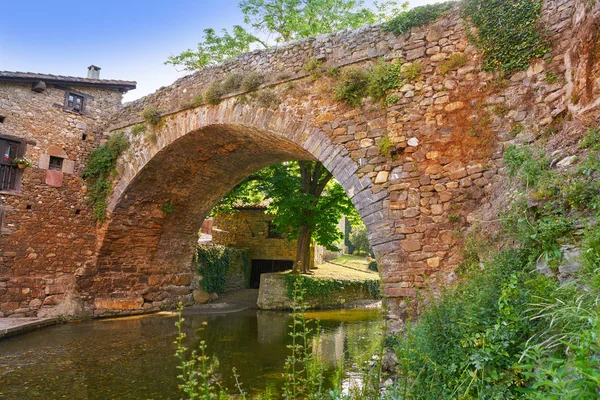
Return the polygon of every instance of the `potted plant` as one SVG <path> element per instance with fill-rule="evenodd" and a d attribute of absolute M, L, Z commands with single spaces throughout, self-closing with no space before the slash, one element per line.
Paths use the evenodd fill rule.
<path fill-rule="evenodd" d="M 22 158 L 14 158 L 12 162 L 16 165 L 21 169 L 27 168 L 32 166 L 31 162 L 24 157 Z"/>

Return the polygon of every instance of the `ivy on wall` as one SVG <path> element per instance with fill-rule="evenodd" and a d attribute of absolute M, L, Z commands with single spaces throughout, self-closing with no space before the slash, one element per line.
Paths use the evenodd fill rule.
<path fill-rule="evenodd" d="M 374 298 L 380 298 L 379 280 L 374 280 L 358 281 L 327 278 L 313 278 L 309 276 L 290 274 L 285 274 L 284 278 L 286 289 L 286 294 L 288 298 L 293 299 L 294 283 L 299 280 L 302 288 L 306 291 L 306 295 L 309 297 L 325 299 L 329 297 L 335 292 L 339 292 L 344 290 L 353 288 L 364 291 Z"/>
<path fill-rule="evenodd" d="M 250 260 L 247 251 L 243 249 L 239 249 L 218 245 L 211 244 L 209 245 L 198 245 L 196 252 L 196 260 L 198 273 L 203 277 L 200 283 L 203 290 L 209 293 L 216 293 L 221 296 L 224 292 L 227 281 L 228 272 L 232 265 L 232 261 L 237 258 L 240 258 L 242 262 L 240 268 L 249 282 Z"/>
<path fill-rule="evenodd" d="M 87 164 L 83 172 L 82 176 L 86 181 L 88 185 L 89 201 L 93 208 L 95 218 L 99 221 L 104 221 L 107 204 L 107 198 L 112 189 L 109 180 L 110 176 L 115 172 L 116 163 L 119 156 L 131 146 L 129 141 L 123 132 L 118 132 L 111 136 L 107 143 L 93 150 L 89 155 Z"/>
<path fill-rule="evenodd" d="M 483 69 L 487 71 L 498 71 L 509 73 L 526 69 L 532 59 L 541 57 L 551 50 L 550 43 L 540 34 L 538 23 L 542 10 L 542 0 L 462 0 L 462 15 L 466 24 L 468 37 L 475 45 L 483 57 Z M 471 27 L 477 28 L 472 31 Z"/>
<path fill-rule="evenodd" d="M 431 4 L 413 8 L 413 9 L 401 13 L 390 21 L 383 25 L 383 29 L 398 35 L 408 32 L 411 28 L 421 26 L 436 20 L 452 7 L 453 3 L 451 2 L 445 2 L 443 3 Z"/>

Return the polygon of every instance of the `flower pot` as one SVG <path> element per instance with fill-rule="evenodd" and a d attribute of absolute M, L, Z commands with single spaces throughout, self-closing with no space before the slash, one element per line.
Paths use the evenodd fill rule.
<path fill-rule="evenodd" d="M 28 166 L 26 164 L 20 163 L 18 164 L 17 164 L 19 169 L 24 169 Z"/>

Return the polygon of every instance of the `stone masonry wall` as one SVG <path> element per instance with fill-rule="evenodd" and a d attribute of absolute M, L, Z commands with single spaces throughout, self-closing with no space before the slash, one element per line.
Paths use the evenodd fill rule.
<path fill-rule="evenodd" d="M 505 147 L 513 142 L 530 140 L 559 118 L 568 108 L 575 117 L 583 111 L 568 104 L 570 93 L 565 82 L 550 84 L 545 74 L 551 72 L 570 80 L 568 57 L 578 30 L 591 20 L 598 7 L 581 0 L 545 1 L 543 23 L 554 49 L 545 59 L 534 62 L 529 69 L 507 79 L 481 70 L 480 56 L 467 39 L 462 20 L 455 10 L 431 25 L 415 28 L 403 35 L 396 36 L 375 26 L 294 42 L 272 50 L 248 54 L 181 79 L 172 85 L 132 104 L 116 115 L 111 129 L 128 131 L 132 124 L 141 122 L 141 112 L 148 104 L 164 112 L 164 124 L 157 132 L 157 144 L 140 141 L 131 154 L 122 160 L 123 175 L 115 184 L 115 194 L 111 199 L 116 225 L 107 224 L 106 230 L 120 229 L 120 219 L 136 219 L 131 212 L 121 213 L 139 206 L 126 199 L 140 195 L 141 180 L 157 166 L 153 160 L 169 149 L 175 153 L 177 143 L 191 134 L 212 137 L 234 137 L 230 127 L 244 126 L 255 130 L 257 140 L 268 133 L 273 147 L 277 146 L 275 139 L 283 136 L 324 163 L 346 190 L 364 221 L 381 265 L 385 294 L 393 300 L 390 307 L 392 314 L 401 315 L 402 298 L 413 296 L 418 287 L 434 288 L 453 279 L 453 271 L 461 260 L 461 247 L 457 232 L 461 226 L 477 222 L 475 211 L 490 207 L 490 200 L 503 184 L 502 154 Z M 335 81 L 324 75 L 314 78 L 304 71 L 304 65 L 311 58 L 321 59 L 325 68 L 354 66 L 369 69 L 380 57 L 389 62 L 400 60 L 406 64 L 420 64 L 421 76 L 391 94 L 398 98 L 397 103 L 385 106 L 367 99 L 361 108 L 352 108 L 335 100 L 332 94 Z M 194 97 L 204 91 L 210 82 L 222 79 L 231 71 L 264 73 L 268 80 L 254 93 L 231 93 L 217 106 L 191 104 Z M 456 53 L 466 54 L 466 65 L 444 75 L 440 70 L 440 64 Z M 272 90 L 281 102 L 269 109 L 255 100 L 264 88 Z M 145 194 L 145 202 L 157 205 L 169 189 L 154 188 L 154 195 Z M 393 145 L 389 156 L 381 154 L 379 145 L 385 136 Z M 224 167 L 214 176 L 225 180 L 235 170 Z M 187 241 L 184 235 L 170 234 L 171 243 Z M 154 263 L 159 257 L 152 260 L 129 258 L 128 263 Z M 243 144 L 231 144 L 232 148 L 249 145 L 253 139 L 245 136 Z M 289 159 L 303 159 L 300 153 L 292 152 Z M 261 142 L 264 151 L 272 151 L 271 145 Z M 199 209 L 209 208 L 209 204 L 197 205 Z M 185 270 L 183 257 L 177 261 Z M 236 149 L 226 152 L 234 158 Z"/>
<path fill-rule="evenodd" d="M 234 247 L 247 249 L 249 258 L 258 259 L 295 260 L 296 250 L 296 241 L 289 241 L 285 239 L 268 237 L 268 229 L 269 221 L 272 221 L 273 215 L 265 214 L 265 209 L 242 209 L 231 215 L 221 215 L 215 218 L 213 229 L 213 242 Z"/>
<path fill-rule="evenodd" d="M 268 51 L 254 52 L 186 77 L 116 112 L 105 132 L 125 131 L 134 145 L 120 161 L 106 221 L 98 231 L 98 256 L 85 277 L 76 278 L 90 315 L 151 311 L 190 298 L 191 262 L 197 231 L 212 206 L 239 181 L 260 168 L 285 160 L 320 159 L 348 193 L 365 223 L 381 266 L 384 289 L 392 316 L 402 317 L 403 298 L 414 296 L 416 287 L 434 288 L 453 280 L 453 271 L 462 259 L 458 231 L 469 224 L 485 224 L 482 216 L 503 193 L 504 176 L 502 153 L 508 144 L 533 141 L 567 119 L 585 122 L 597 114 L 600 87 L 596 47 L 600 4 L 582 0 L 549 0 L 544 3 L 543 27 L 554 47 L 550 54 L 507 79 L 481 70 L 480 57 L 467 39 L 462 21 L 455 10 L 436 22 L 396 36 L 375 25 L 291 43 Z M 420 64 L 421 76 L 393 93 L 399 101 L 387 106 L 368 100 L 359 108 L 350 107 L 333 99 L 334 80 L 324 75 L 313 79 L 303 66 L 313 56 L 322 60 L 325 67 L 370 67 L 379 59 Z M 210 82 L 224 78 L 231 71 L 257 71 L 265 74 L 268 80 L 254 93 L 231 93 L 218 105 L 193 105 L 193 100 Z M 156 141 L 131 133 L 133 124 L 143 122 L 141 111 L 150 104 L 163 112 L 163 123 L 155 129 Z M 455 53 L 465 53 L 468 62 L 457 70 L 442 75 L 439 65 Z M 270 107 L 257 103 L 257 95 L 270 87 L 280 102 Z M 391 155 L 383 155 L 378 147 L 385 136 L 392 142 Z M 164 300 L 149 302 L 142 297 L 151 290 Z M 163 213 L 160 207 L 167 201 L 174 205 L 174 213 Z M 560 78 L 557 82 L 546 78 L 550 73 Z M 14 262 L 26 262 L 20 253 Z M 41 261 L 27 261 L 39 266 Z"/>
<path fill-rule="evenodd" d="M 95 125 L 102 123 L 120 108 L 122 95 L 120 91 L 72 86 L 68 88 L 94 96 L 86 102 L 86 115 L 68 111 L 55 106 L 64 104 L 65 91 L 51 86 L 41 93 L 32 92 L 30 83 L 11 83 L 1 82 L 0 87 L 0 115 L 5 116 L 4 123 L 0 125 L 0 135 L 14 136 L 26 141 L 25 155 L 34 165 L 24 170 L 19 192 L 8 191 L 0 193 L 0 206 L 4 212 L 0 242 L 0 316 L 29 316 L 42 315 L 51 308 L 58 313 L 71 314 L 82 313 L 81 304 L 78 300 L 80 291 L 75 282 L 75 278 L 86 264 L 93 262 L 96 248 L 96 231 L 95 222 L 86 203 L 86 188 L 81 176 L 89 152 L 99 144 L 102 135 L 95 135 Z M 62 185 L 48 184 L 47 173 L 50 155 L 63 157 Z"/>

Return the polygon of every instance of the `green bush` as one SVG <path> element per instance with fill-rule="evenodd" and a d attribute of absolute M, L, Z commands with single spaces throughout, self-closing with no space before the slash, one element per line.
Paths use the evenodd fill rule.
<path fill-rule="evenodd" d="M 209 104 L 213 105 L 217 105 L 221 102 L 221 98 L 224 93 L 221 83 L 216 81 L 214 81 L 209 84 L 203 95 L 204 100 Z"/>
<path fill-rule="evenodd" d="M 600 151 L 600 127 L 596 127 L 588 130 L 587 134 L 579 143 L 579 148 L 584 149 L 589 149 L 595 151 Z"/>
<path fill-rule="evenodd" d="M 392 148 L 393 150 L 395 146 L 390 139 L 388 135 L 384 135 L 379 141 L 378 144 L 379 150 L 379 154 L 384 157 L 389 157 L 391 154 Z"/>
<path fill-rule="evenodd" d="M 352 67 L 353 68 L 348 68 L 342 71 L 337 84 L 334 90 L 335 96 L 337 100 L 342 101 L 351 106 L 356 107 L 360 107 L 362 103 L 362 98 L 367 94 L 368 82 L 368 77 L 365 71 L 360 68 Z"/>
<path fill-rule="evenodd" d="M 368 74 L 367 95 L 376 100 L 384 98 L 389 90 L 395 89 L 401 87 L 402 83 L 400 74 L 401 64 L 399 63 L 386 63 L 379 60 Z"/>
<path fill-rule="evenodd" d="M 317 79 L 321 71 L 323 65 L 322 61 L 318 59 L 313 57 L 308 60 L 307 61 L 304 65 L 304 70 L 309 73 L 311 73 Z"/>
<path fill-rule="evenodd" d="M 264 75 L 257 72 L 250 72 L 246 74 L 241 82 L 241 90 L 246 92 L 253 91 L 257 89 L 264 83 L 265 79 Z"/>
<path fill-rule="evenodd" d="M 352 227 L 349 237 L 350 241 L 356 252 L 361 253 L 365 253 L 370 252 L 370 247 L 367 230 L 365 225 L 361 223 L 360 225 L 356 225 Z"/>
<path fill-rule="evenodd" d="M 378 272 L 378 265 L 377 261 L 373 260 L 371 261 L 370 261 L 368 265 L 368 269 L 375 272 Z"/>
<path fill-rule="evenodd" d="M 257 93 L 256 99 L 257 103 L 260 107 L 271 108 L 275 108 L 280 102 L 280 98 L 274 90 L 270 89 L 264 89 Z"/>
<path fill-rule="evenodd" d="M 112 135 L 109 139 L 107 143 L 97 148 L 90 153 L 86 166 L 82 174 L 82 178 L 86 180 L 88 187 L 89 202 L 93 208 L 95 218 L 100 221 L 104 221 L 107 204 L 106 200 L 111 190 L 111 186 L 109 180 L 115 169 L 118 157 L 129 148 L 130 144 L 127 138 L 123 132 L 119 132 Z"/>
<path fill-rule="evenodd" d="M 154 127 L 158 126 L 161 122 L 162 118 L 162 116 L 161 112 L 152 106 L 148 106 L 143 110 L 142 115 L 143 119 L 149 124 Z"/>
<path fill-rule="evenodd" d="M 418 79 L 421 75 L 422 68 L 422 64 L 418 62 L 411 63 L 402 65 L 401 70 L 401 77 L 407 82 L 412 82 Z"/>
<path fill-rule="evenodd" d="M 244 74 L 234 72 L 229 74 L 228 74 L 222 83 L 222 89 L 224 93 L 230 93 L 240 89 L 242 82 L 244 78 Z"/>
<path fill-rule="evenodd" d="M 483 57 L 483 69 L 487 71 L 501 71 L 505 73 L 510 73 L 528 68 L 530 61 L 535 58 L 541 57 L 552 49 L 547 41 L 538 31 L 538 21 L 541 15 L 543 0 L 512 0 L 508 1 L 490 0 L 463 0 L 462 5 L 462 13 L 467 26 L 468 35 Z M 469 28 L 471 24 L 477 29 L 474 35 Z"/>
<path fill-rule="evenodd" d="M 535 325 L 523 318 L 522 312 L 533 296 L 546 294 L 551 284 L 546 280 L 531 279 L 530 274 L 526 267 L 528 257 L 526 253 L 515 251 L 507 251 L 499 254 L 482 269 L 477 268 L 461 278 L 462 284 L 444 290 L 439 301 L 433 301 L 427 309 L 422 312 L 416 325 L 408 327 L 405 340 L 397 348 L 399 361 L 405 366 L 400 373 L 399 382 L 404 382 L 406 398 L 417 399 L 448 399 L 452 398 L 505 399 L 518 397 L 519 388 L 524 380 L 517 365 L 520 356 L 526 347 L 526 339 L 534 333 Z"/>
<path fill-rule="evenodd" d="M 439 70 L 440 74 L 445 75 L 452 71 L 456 70 L 466 65 L 467 61 L 467 56 L 463 53 L 453 53 L 449 58 L 449 59 L 444 61 L 440 63 Z"/>
<path fill-rule="evenodd" d="M 507 169 L 508 176 L 512 178 L 516 178 L 524 185 L 529 188 L 537 186 L 541 182 L 551 179 L 553 172 L 548 168 L 549 162 L 545 157 L 542 152 L 533 152 L 529 146 L 521 146 L 511 145 L 505 150 L 504 157 L 504 162 Z"/>
<path fill-rule="evenodd" d="M 446 2 L 442 3 L 432 4 L 416 7 L 408 11 L 403 12 L 391 20 L 384 24 L 383 29 L 392 32 L 397 35 L 407 32 L 412 28 L 421 26 L 434 21 L 440 17 L 453 6 L 453 2 Z"/>
<path fill-rule="evenodd" d="M 146 125 L 142 124 L 136 124 L 138 125 L 134 125 L 131 129 L 131 132 L 133 136 L 137 136 L 138 135 L 146 130 Z"/>

